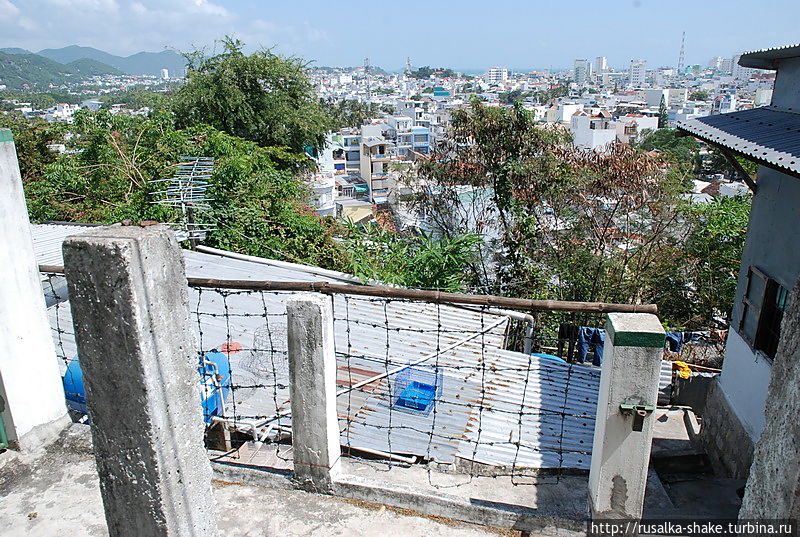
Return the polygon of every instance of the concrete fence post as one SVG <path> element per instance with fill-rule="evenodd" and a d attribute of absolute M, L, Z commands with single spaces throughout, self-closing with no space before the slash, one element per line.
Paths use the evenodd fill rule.
<path fill-rule="evenodd" d="M 68 416 L 55 348 L 47 316 L 38 266 L 35 258 L 30 225 L 12 133 L 7 129 L 0 129 L 0 271 L 2 275 L 0 279 L 0 419 L 10 447 L 28 450 L 49 442 L 71 423 Z"/>
<path fill-rule="evenodd" d="M 171 232 L 161 226 L 96 228 L 66 239 L 62 248 L 81 368 L 83 368 L 95 455 L 110 536 L 216 536 L 215 505 L 211 485 L 211 467 L 204 450 L 196 348 L 190 327 L 187 289 L 183 255 Z"/>
<path fill-rule="evenodd" d="M 800 339 L 800 280 L 792 291 L 782 321 L 779 344 L 772 366 L 772 373 L 765 406 L 765 426 L 755 446 L 752 463 L 739 515 L 739 520 L 768 519 L 800 519 L 800 429 Z"/>
<path fill-rule="evenodd" d="M 330 296 L 311 293 L 301 293 L 287 300 L 289 369 L 292 419 L 292 440 L 295 477 L 304 488 L 322 492 L 330 491 L 334 480 L 341 471 L 341 453 L 336 403 L 336 362 L 334 342 L 332 300 Z"/>
<path fill-rule="evenodd" d="M 665 333 L 656 315 L 642 313 L 610 313 L 606 325 L 606 339 L 598 402 L 598 406 L 589 479 L 589 496 L 592 519 L 613 518 L 624 519 L 641 517 L 644 499 L 654 423 L 653 413 L 657 400 L 659 378 L 665 340 Z"/>

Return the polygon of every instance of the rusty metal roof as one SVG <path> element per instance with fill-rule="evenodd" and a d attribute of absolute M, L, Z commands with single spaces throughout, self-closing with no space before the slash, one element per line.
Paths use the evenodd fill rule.
<path fill-rule="evenodd" d="M 589 468 L 600 370 L 576 365 L 568 365 L 503 349 L 508 318 L 501 313 L 428 303 L 334 295 L 334 327 L 337 358 L 337 383 L 341 389 L 434 354 L 424 365 L 442 376 L 441 391 L 430 414 L 403 411 L 392 406 L 392 386 L 398 374 L 340 395 L 337 400 L 343 446 L 412 455 L 445 463 L 469 461 L 501 468 Z M 232 380 L 237 386 L 229 401 L 227 413 L 243 417 L 272 416 L 289 410 L 285 301 L 290 293 L 220 293 L 190 288 L 191 317 L 202 351 L 218 348 L 227 341 L 239 342 L 245 350 L 231 355 Z M 289 264 L 267 264 L 185 250 L 187 276 L 210 278 L 292 281 L 334 280 Z M 32 226 L 38 259 L 55 265 L 60 263 L 60 240 L 69 233 L 46 226 Z M 67 360 L 76 354 L 69 303 L 62 301 L 48 310 L 52 326 L 60 325 L 59 344 Z M 436 352 L 477 333 L 482 334 L 436 356 Z M 284 418 L 279 424 L 289 426 L 291 418 Z"/>

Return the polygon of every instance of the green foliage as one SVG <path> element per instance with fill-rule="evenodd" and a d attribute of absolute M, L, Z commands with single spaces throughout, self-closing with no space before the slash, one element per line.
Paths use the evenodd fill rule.
<path fill-rule="evenodd" d="M 563 131 L 539 128 L 532 115 L 517 104 L 512 108 L 488 107 L 474 100 L 468 109 L 453 111 L 452 139 L 418 167 L 417 176 L 406 178 L 416 191 L 412 205 L 425 210 L 438 232 L 451 237 L 471 233 L 483 234 L 482 254 L 468 266 L 472 278 L 486 291 L 514 296 L 586 301 L 657 303 L 663 316 L 678 323 L 711 323 L 711 311 L 707 306 L 699 316 L 688 299 L 697 285 L 695 273 L 687 267 L 686 236 L 704 236 L 684 222 L 680 195 L 686 192 L 686 170 L 676 162 L 692 160 L 697 151 L 696 141 L 677 139 L 672 131 L 652 133 L 649 143 L 662 149 L 662 156 L 621 145 L 613 145 L 605 155 L 574 148 Z M 735 277 L 728 284 L 735 286 Z"/>
<path fill-rule="evenodd" d="M 459 74 L 448 68 L 432 68 L 429 66 L 424 66 L 408 73 L 408 76 L 418 79 L 428 79 L 432 76 L 436 76 L 442 78 L 454 78 Z"/>
<path fill-rule="evenodd" d="M 47 109 L 52 107 L 59 103 L 75 104 L 79 104 L 85 100 L 87 96 L 66 93 L 50 92 L 28 92 L 7 90 L 5 91 L 0 91 L 0 99 L 7 100 L 16 100 L 20 102 L 29 102 L 34 109 Z M 8 109 L 12 109 L 17 105 L 10 105 Z"/>
<path fill-rule="evenodd" d="M 242 52 L 243 43 L 227 37 L 223 42 L 224 52 L 211 57 L 205 57 L 199 52 L 188 55 L 187 83 L 176 92 L 173 107 L 178 128 L 207 124 L 231 135 L 255 142 L 262 146 L 284 146 L 299 152 L 307 145 L 321 147 L 324 142 L 324 134 L 331 128 L 331 120 L 315 95 L 306 71 L 306 64 L 299 59 L 281 57 L 268 50 L 260 50 L 248 56 Z"/>
<path fill-rule="evenodd" d="M 658 127 L 660 129 L 667 128 L 668 124 L 668 116 L 666 104 L 664 97 L 662 96 L 659 108 Z"/>
<path fill-rule="evenodd" d="M 522 101 L 531 94 L 520 89 L 516 89 L 508 92 L 499 93 L 498 97 L 501 103 L 510 105 Z"/>
<path fill-rule="evenodd" d="M 51 144 L 63 142 L 65 128 L 64 124 L 54 123 L 38 120 L 26 120 L 21 116 L 0 114 L 0 128 L 9 128 L 13 133 L 21 175 L 24 183 L 41 180 L 48 165 L 54 163 L 57 158 L 57 153 L 52 152 L 47 146 Z M 29 200 L 29 203 L 39 203 L 43 200 Z"/>
<path fill-rule="evenodd" d="M 552 87 L 547 90 L 541 90 L 534 93 L 537 100 L 541 103 L 549 103 L 561 97 L 568 95 L 569 90 L 566 85 Z"/>
<path fill-rule="evenodd" d="M 695 169 L 699 161 L 699 154 L 700 148 L 699 144 L 695 138 L 690 136 L 680 136 L 677 129 L 660 128 L 647 134 L 639 144 L 639 148 L 646 151 L 657 151 L 666 158 L 671 161 L 685 166 L 691 169 Z"/>
<path fill-rule="evenodd" d="M 85 76 L 108 75 L 121 75 L 125 73 L 116 68 L 96 60 L 85 58 L 81 58 L 65 64 L 70 68 L 76 72 Z"/>
<path fill-rule="evenodd" d="M 727 328 L 728 319 L 735 296 L 738 271 L 745 240 L 751 204 L 751 196 L 723 197 L 708 203 L 686 205 L 681 208 L 690 226 L 690 230 L 686 244 L 685 272 L 691 275 L 692 287 L 686 302 L 693 308 L 694 317 L 684 321 L 683 325 L 690 324 L 693 319 L 703 319 L 698 325 L 706 324 L 706 320 L 720 319 L 717 328 Z"/>
<path fill-rule="evenodd" d="M 730 162 L 722 151 L 716 147 L 710 146 L 708 155 L 703 164 L 706 172 L 712 174 L 721 173 L 730 178 L 741 179 L 737 170 Z M 753 161 L 737 156 L 733 156 L 746 173 L 753 177 L 756 175 L 758 165 Z"/>
<path fill-rule="evenodd" d="M 689 95 L 689 100 L 696 101 L 703 101 L 708 100 L 709 96 L 708 92 L 704 90 L 700 90 L 694 91 Z"/>
<path fill-rule="evenodd" d="M 468 277 L 465 268 L 477 258 L 481 238 L 475 234 L 463 234 L 451 238 L 443 237 L 435 238 L 424 233 L 418 236 L 404 237 L 382 230 L 372 223 L 361 228 L 351 224 L 347 230 L 345 247 L 351 257 L 350 271 L 366 281 L 379 281 L 412 288 L 434 289 L 454 292 L 463 290 L 468 281 Z"/>
<path fill-rule="evenodd" d="M 76 82 L 98 74 L 116 74 L 120 72 L 113 67 L 91 60 L 79 60 L 65 65 L 37 54 L 8 54 L 0 52 L 0 81 L 11 89 L 34 88 L 45 88 L 51 85 L 59 86 L 71 82 Z"/>
<path fill-rule="evenodd" d="M 381 117 L 383 109 L 375 103 L 367 102 L 363 102 L 353 99 L 347 99 L 336 102 L 326 101 L 323 104 L 327 113 L 332 119 L 333 129 L 338 130 L 347 127 L 359 127 L 367 122 L 371 119 Z"/>
<path fill-rule="evenodd" d="M 206 125 L 175 129 L 170 114 L 162 113 L 146 118 L 81 111 L 70 128 L 73 136 L 68 143 L 73 153 L 67 153 L 48 163 L 36 164 L 42 175 L 28 174 L 25 185 L 31 216 L 34 220 L 60 220 L 99 223 L 113 223 L 126 219 L 137 220 L 179 221 L 180 217 L 172 208 L 153 204 L 163 186 L 150 181 L 172 177 L 173 168 L 183 155 L 216 157 L 216 164 L 209 191 L 210 210 L 195 215 L 196 220 L 209 223 L 218 228 L 210 234 L 207 244 L 239 252 L 340 269 L 348 258 L 331 237 L 330 227 L 307 206 L 308 191 L 294 176 L 306 162 L 306 157 L 277 148 L 263 148 L 254 143 L 231 136 Z"/>
<path fill-rule="evenodd" d="M 170 109 L 170 98 L 167 94 L 150 90 L 141 86 L 135 86 L 125 91 L 108 94 L 99 98 L 107 106 L 115 104 L 125 104 L 127 108 L 135 110 L 145 107 L 149 108 L 153 111 L 161 111 Z"/>

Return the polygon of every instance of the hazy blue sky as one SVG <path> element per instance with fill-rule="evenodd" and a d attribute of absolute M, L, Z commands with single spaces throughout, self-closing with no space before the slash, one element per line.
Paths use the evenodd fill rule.
<path fill-rule="evenodd" d="M 800 0 L 586 0 L 559 1 L 521 0 L 407 0 L 393 1 L 339 0 L 262 0 L 0 0 L 0 46 L 16 46 L 35 51 L 78 43 L 125 55 L 144 50 L 157 51 L 170 46 L 184 51 L 193 46 L 213 46 L 214 39 L 233 33 L 251 46 L 273 47 L 280 53 L 298 55 L 324 65 L 360 65 L 368 55 L 373 64 L 392 70 L 402 67 L 408 55 L 415 65 L 447 66 L 464 69 L 481 69 L 493 65 L 521 68 L 571 67 L 574 59 L 607 55 L 611 66 L 626 66 L 631 58 L 645 58 L 650 66 L 676 64 L 682 31 L 686 31 L 686 63 L 706 63 L 713 55 L 729 56 L 741 51 L 800 42 Z"/>

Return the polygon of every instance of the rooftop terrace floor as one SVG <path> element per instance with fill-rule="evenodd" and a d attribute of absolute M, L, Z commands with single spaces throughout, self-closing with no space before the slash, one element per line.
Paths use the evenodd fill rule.
<path fill-rule="evenodd" d="M 252 537 L 259 536 L 425 536 L 532 536 L 538 533 L 489 528 L 368 502 L 310 493 L 293 489 L 286 476 L 289 465 L 282 458 L 272 459 L 272 466 L 284 466 L 265 479 L 236 479 L 237 467 L 214 483 L 220 536 Z M 82 537 L 107 535 L 88 426 L 74 425 L 53 445 L 34 453 L 5 452 L 0 455 L 0 537 L 25 535 Z M 432 495 L 438 494 L 462 498 L 477 505 L 498 503 L 524 506 L 549 519 L 580 520 L 585 517 L 587 481 L 585 476 L 540 477 L 531 485 L 511 486 L 507 477 L 480 477 L 464 482 L 464 475 L 429 472 L 423 467 L 387 469 L 386 464 L 345 459 L 345 472 L 355 479 L 370 483 L 390 483 Z M 645 505 L 645 516 L 730 518 L 736 516 L 739 506 L 736 490 L 744 481 L 719 478 L 672 465 L 660 477 L 651 469 Z M 683 427 L 682 411 L 659 410 L 653 455 L 663 461 L 681 461 L 696 454 Z M 570 529 L 550 526 L 546 534 L 579 535 Z M 270 450 L 266 447 L 252 462 L 264 464 L 270 460 Z M 278 486 L 252 486 L 245 482 L 269 482 Z"/>

